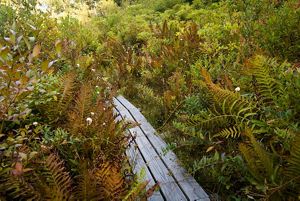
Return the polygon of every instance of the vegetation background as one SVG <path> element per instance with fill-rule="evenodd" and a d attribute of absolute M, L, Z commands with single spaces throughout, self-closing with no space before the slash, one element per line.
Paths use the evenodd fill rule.
<path fill-rule="evenodd" d="M 121 0 L 78 1 L 44 0 L 7 0 L 0 3 L 0 143 L 0 160 L 1 200 L 39 199 L 62 200 L 77 199 L 81 200 L 144 199 L 146 193 L 137 177 L 127 180 L 130 170 L 124 159 L 124 150 L 128 141 L 124 133 L 127 124 L 114 122 L 111 100 L 116 93 L 122 93 L 136 104 L 169 143 L 169 148 L 175 151 L 184 165 L 215 200 L 300 200 L 300 136 L 299 132 L 300 104 L 300 2 L 296 0 Z"/>

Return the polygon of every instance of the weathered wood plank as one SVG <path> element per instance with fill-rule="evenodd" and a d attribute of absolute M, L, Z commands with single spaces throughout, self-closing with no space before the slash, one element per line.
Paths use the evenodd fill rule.
<path fill-rule="evenodd" d="M 145 171 L 145 174 L 144 181 L 148 181 L 148 183 L 146 187 L 147 190 L 153 186 L 155 185 L 155 180 L 150 171 L 149 168 L 144 160 L 142 155 L 141 154 L 137 144 L 136 143 L 134 139 L 130 144 L 126 151 L 126 154 L 129 158 L 129 162 L 132 168 L 133 168 L 133 172 L 136 174 L 140 173 L 141 171 Z M 120 107 L 114 108 L 115 115 L 116 114 L 118 114 L 116 120 L 119 121 L 126 118 L 126 112 L 124 109 L 122 110 L 122 106 L 118 106 Z M 164 199 L 160 191 L 155 191 L 152 196 L 147 200 L 151 201 L 163 201 Z M 131 134 L 128 130 L 129 135 L 133 135 Z M 121 114 L 120 110 L 123 111 L 122 113 Z M 123 112 L 124 117 L 123 118 L 122 114 Z M 127 115 L 128 117 L 128 112 Z"/>
<path fill-rule="evenodd" d="M 146 187 L 147 190 L 153 186 L 155 185 L 154 179 L 151 174 L 146 164 L 143 159 L 141 154 L 136 146 L 138 146 L 134 143 L 132 143 L 126 152 L 130 159 L 130 163 L 133 169 L 134 174 L 138 174 L 142 172 L 143 171 L 145 171 L 145 176 L 143 179 L 143 181 L 148 181 L 148 183 Z M 155 191 L 153 194 L 148 200 L 153 201 L 163 201 L 164 199 L 160 191 Z"/>
<path fill-rule="evenodd" d="M 167 200 L 173 201 L 177 201 L 187 200 L 186 196 L 184 194 L 181 190 L 177 183 L 172 176 L 172 175 L 163 163 L 161 159 L 157 153 L 156 152 L 154 148 L 144 134 L 140 127 L 137 126 L 128 130 L 135 136 L 135 140 L 141 152 L 141 153 L 145 160 L 150 170 L 155 178 L 155 181 L 159 182 L 161 191 L 162 191 L 163 195 L 166 199 Z M 127 114 L 127 118 L 128 117 L 128 113 L 127 112 L 121 109 L 119 110 L 122 116 Z M 115 103 L 117 109 L 121 106 L 117 103 Z"/>
<path fill-rule="evenodd" d="M 177 162 L 177 158 L 175 154 L 171 151 L 170 151 L 163 155 L 163 151 L 167 146 L 166 144 L 159 136 L 155 135 L 156 132 L 154 128 L 148 123 L 146 119 L 137 108 L 128 101 L 122 96 L 118 96 L 117 99 L 126 108 L 131 115 L 132 119 L 136 120 L 140 125 L 142 131 L 159 154 L 161 157 L 164 163 L 171 172 L 178 183 L 181 189 L 183 190 L 190 200 L 199 200 L 199 198 L 205 200 L 209 200 L 208 196 L 202 188 L 196 181 L 193 177 L 188 174 L 185 169 L 180 166 Z"/>

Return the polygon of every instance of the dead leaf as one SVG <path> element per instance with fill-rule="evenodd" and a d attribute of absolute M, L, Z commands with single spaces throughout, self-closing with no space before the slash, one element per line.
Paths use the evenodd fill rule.
<path fill-rule="evenodd" d="M 33 48 L 32 57 L 36 57 L 40 54 L 41 50 L 41 46 L 38 44 Z"/>

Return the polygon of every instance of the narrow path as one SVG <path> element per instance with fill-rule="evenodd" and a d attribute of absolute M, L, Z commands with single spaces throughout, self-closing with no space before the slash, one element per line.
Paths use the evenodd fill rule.
<path fill-rule="evenodd" d="M 148 200 L 155 201 L 165 200 L 170 201 L 192 201 L 197 200 L 209 201 L 209 198 L 207 194 L 191 175 L 182 167 L 178 164 L 176 155 L 172 151 L 164 152 L 168 145 L 157 135 L 155 130 L 137 108 L 122 96 L 114 98 L 115 111 L 118 115 L 117 120 L 122 120 L 136 122 L 138 126 L 128 129 L 128 132 L 134 139 L 127 150 L 126 154 L 128 155 L 131 164 L 135 173 L 143 171 L 145 172 L 145 180 L 149 181 L 147 188 L 151 188 L 154 184 L 158 183 L 160 187 L 160 190 L 154 193 Z"/>

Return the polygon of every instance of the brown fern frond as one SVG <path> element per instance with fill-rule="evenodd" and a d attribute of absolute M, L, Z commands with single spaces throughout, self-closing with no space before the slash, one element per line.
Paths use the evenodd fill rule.
<path fill-rule="evenodd" d="M 48 199 L 53 200 L 58 200 L 56 201 L 63 200 L 69 200 L 72 198 L 71 193 L 72 189 L 71 182 L 72 184 L 71 178 L 65 168 L 62 160 L 55 154 L 52 154 L 48 156 L 46 160 L 45 165 L 47 172 L 48 172 L 46 176 L 45 176 L 47 180 L 46 181 L 49 187 L 47 190 L 47 195 L 44 196 L 48 198 Z"/>
<path fill-rule="evenodd" d="M 103 190 L 104 190 L 106 199 L 111 200 L 117 200 L 121 198 L 123 196 L 124 192 L 124 186 L 125 182 L 123 177 L 120 172 L 120 168 L 113 164 L 109 162 L 104 162 L 95 172 L 95 176 L 97 179 L 98 184 L 100 185 Z"/>
<path fill-rule="evenodd" d="M 67 105 L 71 100 L 72 96 L 72 93 L 75 86 L 75 79 L 76 77 L 74 73 L 71 72 L 62 77 L 62 80 L 61 80 L 63 84 L 62 85 L 61 94 L 57 107 L 60 109 L 64 109 L 68 108 Z"/>
<path fill-rule="evenodd" d="M 76 179 L 77 186 L 76 187 L 74 190 L 74 196 L 75 194 L 77 200 L 90 201 L 103 200 L 104 198 L 103 194 L 104 195 L 105 194 L 101 189 L 97 183 L 97 180 L 93 173 L 93 171 L 88 169 L 87 165 L 84 161 L 79 167 L 80 167 L 80 174 Z"/>
<path fill-rule="evenodd" d="M 81 87 L 81 88 L 75 101 L 75 104 L 71 110 L 69 114 L 68 122 L 68 126 L 72 134 L 76 134 L 76 135 L 80 134 L 82 129 L 86 126 L 86 118 L 91 115 L 89 115 L 90 110 L 92 102 L 92 90 L 90 84 L 86 84 Z"/>
<path fill-rule="evenodd" d="M 10 174 L 1 174 L 0 177 L 0 187 L 1 193 L 2 193 L 6 194 L 6 198 L 9 199 L 24 200 L 41 200 L 41 195 L 38 189 L 35 189 L 31 182 L 35 180 L 33 178 L 30 182 L 26 176 L 14 176 Z"/>

